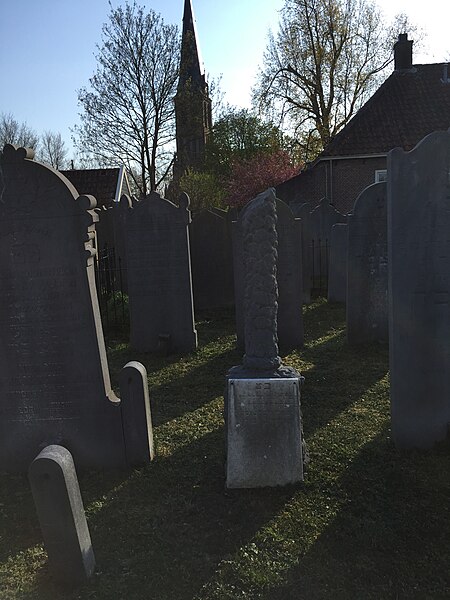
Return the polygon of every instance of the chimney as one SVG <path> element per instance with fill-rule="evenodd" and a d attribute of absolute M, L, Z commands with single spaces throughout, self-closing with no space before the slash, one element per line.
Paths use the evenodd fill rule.
<path fill-rule="evenodd" d="M 413 41 L 408 39 L 407 33 L 398 35 L 398 41 L 394 45 L 394 67 L 395 71 L 403 71 L 412 69 L 412 49 Z"/>

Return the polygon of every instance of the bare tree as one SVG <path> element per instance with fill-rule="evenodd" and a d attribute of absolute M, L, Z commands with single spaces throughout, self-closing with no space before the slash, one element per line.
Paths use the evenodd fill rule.
<path fill-rule="evenodd" d="M 178 73 L 180 44 L 178 27 L 164 24 L 160 15 L 151 10 L 146 13 L 142 7 L 128 3 L 123 7 L 111 10 L 108 23 L 103 26 L 102 43 L 97 56 L 98 65 L 95 75 L 89 80 L 90 88 L 78 90 L 78 100 L 82 109 L 80 126 L 75 127 L 75 143 L 80 153 L 94 156 L 102 164 L 125 163 L 142 195 L 156 189 L 168 174 L 173 156 L 174 124 L 174 102 Z"/>
<path fill-rule="evenodd" d="M 25 123 L 21 123 L 10 113 L 0 113 L 0 152 L 6 143 L 13 144 L 24 147 L 36 149 L 39 142 L 39 138 L 35 131 Z"/>
<path fill-rule="evenodd" d="M 56 169 L 64 169 L 66 166 L 67 149 L 60 133 L 56 133 L 46 130 L 41 138 L 39 154 L 39 158 L 40 160 L 49 164 Z"/>
<path fill-rule="evenodd" d="M 378 86 L 387 66 L 392 59 L 392 48 L 397 34 L 408 29 L 408 21 L 405 15 L 397 16 L 394 23 L 388 26 L 383 21 L 380 9 L 370 0 L 285 0 L 277 34 L 271 34 L 254 91 L 254 101 L 261 111 L 293 130 L 296 137 L 303 146 L 306 161 L 312 159 L 344 126 Z M 409 27 L 410 32 L 417 29 Z"/>

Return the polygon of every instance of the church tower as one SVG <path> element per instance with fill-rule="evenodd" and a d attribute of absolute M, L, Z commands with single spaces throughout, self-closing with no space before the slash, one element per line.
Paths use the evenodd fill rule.
<path fill-rule="evenodd" d="M 208 92 L 208 87 L 202 65 L 200 60 L 191 0 L 185 0 L 184 5 L 179 81 L 175 98 L 176 133 L 176 157 L 174 167 L 174 183 L 177 184 L 180 178 L 189 167 L 196 169 L 202 166 L 205 154 L 205 145 L 211 129 L 211 102 Z"/>

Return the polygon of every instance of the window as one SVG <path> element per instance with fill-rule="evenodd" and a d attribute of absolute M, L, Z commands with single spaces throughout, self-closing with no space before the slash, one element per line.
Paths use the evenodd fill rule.
<path fill-rule="evenodd" d="M 387 170 L 385 169 L 383 170 L 375 170 L 375 183 L 377 183 L 387 181 Z"/>

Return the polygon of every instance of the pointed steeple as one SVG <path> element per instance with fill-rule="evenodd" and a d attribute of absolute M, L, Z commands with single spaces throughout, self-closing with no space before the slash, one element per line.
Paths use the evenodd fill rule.
<path fill-rule="evenodd" d="M 191 0 L 185 0 L 184 7 L 182 33 L 181 58 L 180 65 L 180 74 L 178 86 L 179 90 L 189 80 L 198 85 L 204 84 L 204 75 L 202 72 L 201 60 L 197 40 L 197 35 L 195 22 Z"/>
<path fill-rule="evenodd" d="M 179 77 L 177 92 L 175 98 L 176 144 L 177 148 L 173 173 L 174 182 L 172 188 L 175 190 L 181 177 L 188 168 L 201 169 L 205 158 L 205 147 L 212 125 L 211 102 L 197 43 L 196 29 L 191 0 L 184 0 L 184 6 Z"/>

